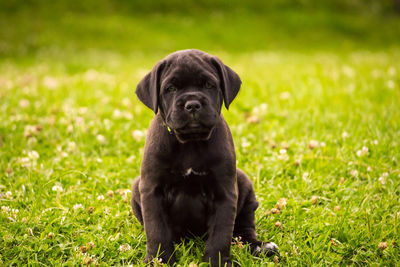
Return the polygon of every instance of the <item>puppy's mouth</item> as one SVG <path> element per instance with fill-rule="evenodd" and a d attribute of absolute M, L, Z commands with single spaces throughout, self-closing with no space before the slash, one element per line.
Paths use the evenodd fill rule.
<path fill-rule="evenodd" d="M 189 141 L 194 141 L 207 140 L 210 138 L 213 128 L 214 127 L 209 127 L 202 124 L 198 122 L 192 122 L 190 123 L 189 123 L 183 127 L 178 129 L 173 129 L 175 135 L 180 142 L 185 143 Z"/>

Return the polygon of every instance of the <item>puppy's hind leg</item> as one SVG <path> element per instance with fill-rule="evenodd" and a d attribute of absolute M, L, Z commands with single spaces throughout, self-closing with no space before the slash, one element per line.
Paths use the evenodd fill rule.
<path fill-rule="evenodd" d="M 279 249 L 275 243 L 271 242 L 263 242 L 257 239 L 256 235 L 255 224 L 255 211 L 258 207 L 258 203 L 256 199 L 252 183 L 245 173 L 239 169 L 237 171 L 237 176 L 239 192 L 238 208 L 237 215 L 235 222 L 233 237 L 240 237 L 243 242 L 249 244 L 252 252 L 254 255 L 265 254 L 268 256 L 271 256 L 277 253 Z"/>
<path fill-rule="evenodd" d="M 143 221 L 140 198 L 139 187 L 140 180 L 140 176 L 135 179 L 135 180 L 132 187 L 132 191 L 131 204 L 134 214 L 140 223 L 143 225 Z"/>

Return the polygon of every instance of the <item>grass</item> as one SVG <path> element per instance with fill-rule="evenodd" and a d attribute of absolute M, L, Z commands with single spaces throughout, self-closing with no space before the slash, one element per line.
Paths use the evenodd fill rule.
<path fill-rule="evenodd" d="M 139 172 L 145 133 L 153 114 L 137 100 L 133 92 L 137 83 L 156 61 L 174 50 L 192 47 L 199 48 L 218 55 L 242 77 L 243 87 L 229 111 L 223 111 L 233 133 L 239 167 L 246 171 L 253 180 L 260 207 L 256 212 L 257 230 L 260 239 L 273 241 L 280 246 L 279 259 L 253 258 L 246 247 L 237 243 L 232 246 L 232 260 L 241 266 L 280 265 L 398 265 L 400 261 L 399 235 L 400 185 L 399 155 L 400 151 L 400 104 L 399 91 L 400 75 L 399 18 L 392 14 L 338 13 L 323 9 L 315 10 L 267 9 L 268 17 L 247 10 L 221 11 L 211 13 L 211 19 L 204 21 L 202 14 L 153 13 L 149 14 L 107 12 L 101 16 L 76 12 L 55 13 L 37 8 L 17 10 L 0 16 L 0 176 L 0 265 L 77 265 L 90 263 L 104 265 L 141 265 L 145 253 L 146 239 L 127 202 L 130 186 Z M 177 246 L 178 265 L 185 266 L 193 263 L 203 266 L 200 262 L 204 244 L 197 239 Z M 287 204 L 278 215 L 270 212 L 281 198 L 287 198 Z M 387 249 L 378 248 L 381 242 L 386 242 Z"/>

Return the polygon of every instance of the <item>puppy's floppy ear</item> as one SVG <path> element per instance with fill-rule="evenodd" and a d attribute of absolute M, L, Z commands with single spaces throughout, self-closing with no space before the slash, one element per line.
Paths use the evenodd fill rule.
<path fill-rule="evenodd" d="M 158 112 L 158 101 L 160 89 L 160 82 L 161 74 L 163 70 L 165 65 L 165 61 L 159 61 L 153 68 L 139 83 L 136 88 L 135 92 L 141 102 L 142 102 L 156 113 Z"/>
<path fill-rule="evenodd" d="M 225 106 L 228 110 L 230 104 L 234 99 L 239 91 L 241 85 L 241 81 L 240 78 L 237 73 L 236 73 L 230 68 L 222 63 L 222 61 L 217 57 L 212 57 L 211 61 L 214 66 L 217 69 L 220 80 L 220 86 L 223 94 Z"/>

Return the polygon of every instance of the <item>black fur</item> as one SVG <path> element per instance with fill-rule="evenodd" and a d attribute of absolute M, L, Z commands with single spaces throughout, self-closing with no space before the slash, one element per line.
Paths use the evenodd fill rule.
<path fill-rule="evenodd" d="M 141 168 L 141 176 L 134 182 L 131 202 L 134 213 L 140 223 L 144 224 L 147 240 L 147 249 L 146 262 L 151 261 L 160 250 L 162 261 L 171 264 L 175 261 L 173 253 L 175 243 L 186 237 L 201 236 L 206 239 L 206 248 L 203 260 L 207 262 L 211 261 L 211 266 L 218 266 L 221 258 L 221 263 L 231 265 L 229 258 L 232 236 L 241 237 L 243 241 L 249 243 L 254 252 L 276 252 L 277 247 L 257 240 L 255 231 L 254 212 L 258 205 L 251 182 L 244 172 L 236 168 L 236 157 L 231 132 L 221 113 L 222 102 L 227 109 L 238 93 L 241 83 L 239 76 L 216 57 L 197 50 L 185 50 L 173 53 L 158 63 L 149 74 L 144 77 L 137 87 L 136 93 L 141 101 L 156 113 L 147 135 L 144 155 Z"/>

